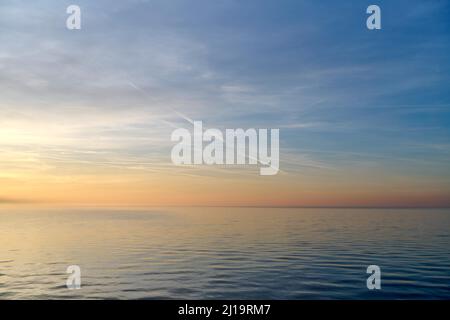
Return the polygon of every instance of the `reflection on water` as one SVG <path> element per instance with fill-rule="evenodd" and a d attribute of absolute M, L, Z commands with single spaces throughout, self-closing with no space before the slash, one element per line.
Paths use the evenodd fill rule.
<path fill-rule="evenodd" d="M 328 209 L 195 208 L 125 209 L 21 209 L 1 208 L 0 213 L 0 299 L 82 298 L 157 299 L 383 299 L 450 299 L 450 210 Z M 382 273 L 382 290 L 369 291 L 366 286 L 366 267 L 371 264 L 380 265 Z M 66 268 L 70 265 L 79 265 L 82 270 L 82 290 L 68 290 L 66 286 Z"/>

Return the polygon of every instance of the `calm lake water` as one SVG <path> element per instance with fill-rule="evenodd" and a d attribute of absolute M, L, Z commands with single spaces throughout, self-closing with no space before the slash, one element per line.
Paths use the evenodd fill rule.
<path fill-rule="evenodd" d="M 0 208 L 0 299 L 45 299 L 50 298 L 79 299 L 360 299 L 450 299 L 450 210 L 336 209 L 187 208 L 115 209 L 60 209 Z M 82 289 L 69 291 L 66 286 L 66 270 L 69 265 L 77 265 L 81 267 Z M 366 267 L 373 264 L 381 267 L 381 290 L 368 290 L 366 286 Z"/>

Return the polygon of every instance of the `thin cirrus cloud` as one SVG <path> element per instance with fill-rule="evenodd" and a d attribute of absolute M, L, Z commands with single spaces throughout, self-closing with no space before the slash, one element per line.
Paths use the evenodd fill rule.
<path fill-rule="evenodd" d="M 448 148 L 436 147 L 448 145 L 450 97 L 448 93 L 449 75 L 448 4 L 444 1 L 379 1 L 383 14 L 383 30 L 371 32 L 365 28 L 365 4 L 360 2 L 268 1 L 198 1 L 194 7 L 190 1 L 75 1 L 82 9 L 82 30 L 73 32 L 65 28 L 66 8 L 72 1 L 6 1 L 0 3 L 0 28 L 8 31 L 0 33 L 0 124 L 1 178 L 18 185 L 3 191 L 5 198 L 26 198 L 34 193 L 18 186 L 27 179 L 34 181 L 33 188 L 49 189 L 37 197 L 58 199 L 47 195 L 54 191 L 47 181 L 74 181 L 76 191 L 95 180 L 111 193 L 127 193 L 126 200 L 152 204 L 152 194 L 158 194 L 147 182 L 152 179 L 161 183 L 163 191 L 178 183 L 177 176 L 193 178 L 195 192 L 206 189 L 204 198 L 192 195 L 200 205 L 207 197 L 208 187 L 217 186 L 217 178 L 251 184 L 258 179 L 255 168 L 189 167 L 175 169 L 170 162 L 170 132 L 177 127 L 190 127 L 192 120 L 202 120 L 207 128 L 281 128 L 280 155 L 282 173 L 263 186 L 276 193 L 283 185 L 307 193 L 309 186 L 323 185 L 323 199 L 329 195 L 328 186 L 343 186 L 350 195 L 354 189 L 374 190 L 370 182 L 375 174 L 398 188 L 417 190 L 432 185 L 441 190 L 433 199 L 450 191 L 449 179 Z M 257 188 L 247 192 L 253 204 L 268 196 Z M 291 205 L 303 196 L 289 192 L 291 198 L 282 198 Z M 233 198 L 232 187 L 225 184 L 223 192 Z M 377 192 L 377 198 L 370 203 L 383 204 L 383 196 Z M 87 197 L 75 197 L 74 202 L 85 202 Z"/>

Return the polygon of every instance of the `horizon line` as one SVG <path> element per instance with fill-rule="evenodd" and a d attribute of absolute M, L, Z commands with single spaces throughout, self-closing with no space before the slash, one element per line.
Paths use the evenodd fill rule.
<path fill-rule="evenodd" d="M 251 208 L 296 209 L 294 208 L 303 209 L 450 209 L 450 205 L 446 206 L 409 206 L 405 205 L 393 206 L 345 206 L 347 205 L 339 206 L 324 206 L 320 205 L 314 206 L 290 205 L 282 206 L 284 205 L 149 205 L 111 204 L 90 204 L 86 203 L 82 204 L 64 204 L 26 201 L 20 201 L 18 202 L 0 202 L 0 207 L 4 206 L 19 205 L 29 206 L 32 205 L 40 206 L 77 207 L 118 207 L 122 208 L 126 207 L 135 208 L 159 208 L 164 207 L 183 208 Z"/>

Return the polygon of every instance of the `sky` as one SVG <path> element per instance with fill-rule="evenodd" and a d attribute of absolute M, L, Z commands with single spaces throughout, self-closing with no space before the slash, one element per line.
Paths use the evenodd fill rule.
<path fill-rule="evenodd" d="M 131 0 L 117 1 L 97 0 L 45 1 L 2 0 L 0 4 L 0 204 L 41 203 L 139 206 L 150 205 L 286 206 L 450 206 L 450 4 L 445 0 L 353 1 L 182 0 L 160 1 Z M 258 166 L 174 166 L 169 155 L 174 144 L 169 139 L 174 128 L 192 128 L 189 119 L 200 121 L 208 128 L 280 128 L 280 172 L 274 176 L 260 176 Z M 375 3 L 381 8 L 382 30 L 368 30 L 366 7 Z M 81 7 L 81 30 L 68 30 L 66 9 L 71 3 Z"/>

